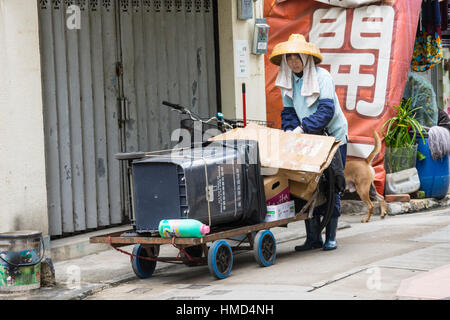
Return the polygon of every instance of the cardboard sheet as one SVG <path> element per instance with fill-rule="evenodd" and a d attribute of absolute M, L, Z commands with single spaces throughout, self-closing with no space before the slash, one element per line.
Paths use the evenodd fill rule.
<path fill-rule="evenodd" d="M 265 168 L 266 175 L 276 177 L 283 177 L 288 180 L 290 194 L 305 200 L 309 200 L 316 189 L 320 178 L 323 172 L 330 164 L 339 147 L 339 142 L 334 137 L 326 136 L 302 134 L 298 134 L 291 132 L 285 132 L 279 129 L 268 128 L 254 124 L 250 124 L 245 128 L 238 128 L 227 132 L 221 135 L 211 138 L 210 141 L 225 140 L 257 140 L 259 147 L 261 166 Z"/>
<path fill-rule="evenodd" d="M 318 183 L 323 172 L 326 168 L 330 165 L 334 155 L 338 151 L 339 145 L 335 144 L 328 154 L 327 161 L 322 165 L 322 169 L 320 173 L 313 173 L 298 171 L 284 170 L 280 170 L 281 174 L 288 178 L 290 194 L 305 200 L 309 200 L 312 196 L 317 187 Z"/>
<path fill-rule="evenodd" d="M 227 140 L 258 140 L 261 165 L 263 167 L 275 168 L 313 173 L 320 173 L 329 156 L 334 146 L 339 145 L 339 142 L 334 137 L 326 136 L 302 134 L 298 134 L 291 132 L 285 132 L 280 129 L 270 128 L 253 124 L 248 124 L 246 128 L 238 128 L 227 132 L 218 136 L 211 138 L 210 141 Z"/>

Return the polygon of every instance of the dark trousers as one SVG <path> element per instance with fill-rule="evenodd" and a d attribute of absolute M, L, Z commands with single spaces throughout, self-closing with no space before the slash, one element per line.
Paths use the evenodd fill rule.
<path fill-rule="evenodd" d="M 340 201 L 340 197 L 338 193 L 336 192 L 334 209 L 332 217 L 339 217 L 340 215 L 341 210 Z M 297 212 L 308 202 L 304 200 L 291 195 L 291 200 L 295 200 L 295 211 Z M 345 168 L 346 157 L 347 151 L 347 144 L 346 144 L 339 146 L 339 149 L 343 166 Z M 327 204 L 326 203 L 320 206 L 319 206 L 314 209 L 314 215 L 324 215 L 326 212 L 327 208 Z"/>
<path fill-rule="evenodd" d="M 333 213 L 332 218 L 336 218 L 340 216 L 341 209 L 340 200 L 340 196 L 336 191 L 335 197 L 335 201 Z M 345 168 L 347 149 L 347 144 L 346 144 L 339 146 L 339 149 L 343 166 L 343 168 Z M 322 205 L 317 207 L 314 211 L 314 215 L 325 215 L 327 209 L 327 205 L 326 203 Z"/>
<path fill-rule="evenodd" d="M 335 198 L 335 202 L 334 211 L 332 217 L 337 218 L 335 217 L 339 217 L 341 213 L 340 196 L 337 192 Z M 345 167 L 347 150 L 347 144 L 344 144 L 339 147 L 340 152 L 343 165 L 344 169 Z"/>

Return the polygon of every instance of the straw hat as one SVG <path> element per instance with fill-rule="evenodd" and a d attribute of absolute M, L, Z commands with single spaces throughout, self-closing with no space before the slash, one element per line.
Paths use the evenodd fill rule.
<path fill-rule="evenodd" d="M 318 47 L 315 45 L 306 41 L 303 35 L 299 34 L 291 34 L 288 41 L 277 44 L 274 48 L 270 56 L 270 60 L 273 64 L 277 65 L 281 64 L 282 55 L 285 54 L 302 53 L 312 55 L 316 64 L 320 63 L 322 60 L 322 56 Z"/>

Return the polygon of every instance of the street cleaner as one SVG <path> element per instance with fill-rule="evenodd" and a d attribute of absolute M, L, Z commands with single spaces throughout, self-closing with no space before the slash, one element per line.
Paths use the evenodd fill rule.
<path fill-rule="evenodd" d="M 347 121 L 341 109 L 335 90 L 334 82 L 330 73 L 326 70 L 317 66 L 322 60 L 322 56 L 318 47 L 306 41 L 303 35 L 297 34 L 292 34 L 287 41 L 277 44 L 274 48 L 270 57 L 271 63 L 280 66 L 275 85 L 280 88 L 284 107 L 281 113 L 282 130 L 300 133 L 324 135 L 325 134 L 333 136 L 340 141 L 340 146 L 330 166 L 334 169 L 337 183 L 335 203 L 332 217 L 326 227 L 326 239 L 324 245 L 320 231 L 320 216 L 325 214 L 327 204 L 317 207 L 314 211 L 313 218 L 305 220 L 307 238 L 303 245 L 294 247 L 296 251 L 302 251 L 319 248 L 326 250 L 332 250 L 337 248 L 336 231 L 340 214 L 340 197 L 339 193 L 345 190 L 345 179 L 343 173 L 347 153 L 348 127 Z M 299 199 L 294 197 L 294 201 Z"/>

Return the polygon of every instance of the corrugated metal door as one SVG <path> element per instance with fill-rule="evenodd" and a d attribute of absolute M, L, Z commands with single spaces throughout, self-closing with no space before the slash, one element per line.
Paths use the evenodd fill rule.
<path fill-rule="evenodd" d="M 176 142 L 170 140 L 174 129 L 179 128 L 180 115 L 161 105 L 162 100 L 166 100 L 188 106 L 195 112 L 207 118 L 217 112 L 216 89 L 216 71 L 215 58 L 213 0 L 120 0 L 121 43 L 123 67 L 123 102 L 126 106 L 128 119 L 125 125 L 125 147 L 128 152 L 166 149 L 173 146 Z"/>
<path fill-rule="evenodd" d="M 172 131 L 179 126 L 180 116 L 161 107 L 161 100 L 167 100 L 187 105 L 194 111 L 206 117 L 216 113 L 216 77 L 213 10 L 211 0 L 47 0 L 39 0 L 40 45 L 41 51 L 48 200 L 50 235 L 63 235 L 123 223 L 128 215 L 127 208 L 127 185 L 123 185 L 124 170 L 113 155 L 119 152 L 144 151 L 168 148 L 176 143 L 170 141 Z M 66 26 L 70 14 L 66 10 L 72 4 L 79 6 L 81 17 L 80 29 L 71 30 Z"/>
<path fill-rule="evenodd" d="M 116 72 L 116 64 L 119 59 L 119 52 L 117 32 L 117 13 L 115 1 L 107 0 L 81 0 L 75 1 L 39 0 L 40 45 L 41 53 L 46 154 L 48 201 L 50 235 L 62 235 L 122 223 L 123 213 L 121 202 L 121 172 L 120 163 L 112 156 L 120 150 L 120 135 L 118 123 L 118 105 L 119 87 Z M 81 17 L 80 29 L 68 29 L 67 20 L 70 16 L 66 11 L 71 4 L 79 5 Z"/>

